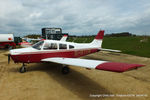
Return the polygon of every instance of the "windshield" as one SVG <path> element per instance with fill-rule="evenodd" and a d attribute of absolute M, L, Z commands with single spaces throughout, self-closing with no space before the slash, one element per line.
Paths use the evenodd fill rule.
<path fill-rule="evenodd" d="M 41 41 L 37 43 L 32 46 L 32 47 L 36 49 L 41 50 L 42 44 L 43 46 L 44 41 Z"/>

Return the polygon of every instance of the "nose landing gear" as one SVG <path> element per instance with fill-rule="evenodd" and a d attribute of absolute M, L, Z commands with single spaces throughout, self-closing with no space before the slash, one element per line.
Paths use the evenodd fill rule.
<path fill-rule="evenodd" d="M 23 62 L 23 64 L 19 71 L 21 72 L 19 73 L 23 73 L 26 72 L 25 64 Z"/>

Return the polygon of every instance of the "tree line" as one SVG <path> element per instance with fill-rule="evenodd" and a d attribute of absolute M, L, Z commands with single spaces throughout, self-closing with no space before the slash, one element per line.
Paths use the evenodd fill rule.
<path fill-rule="evenodd" d="M 105 37 L 121 37 L 124 36 L 122 37 L 127 36 L 135 36 L 137 35 L 127 32 L 120 32 L 122 33 L 117 33 L 105 34 Z M 89 37 L 95 37 L 97 35 L 83 35 L 79 36 L 73 35 L 69 35 L 69 37 L 76 37 L 76 38 L 80 37 L 84 38 Z M 24 37 L 32 38 L 35 38 L 36 39 L 43 36 L 35 34 L 31 34 Z"/>

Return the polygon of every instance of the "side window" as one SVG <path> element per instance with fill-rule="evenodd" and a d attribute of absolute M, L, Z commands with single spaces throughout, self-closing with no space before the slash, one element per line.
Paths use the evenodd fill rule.
<path fill-rule="evenodd" d="M 47 50 L 53 50 L 57 49 L 57 44 L 56 43 L 52 43 L 48 44 L 50 43 L 45 43 L 44 48 L 42 49 Z"/>
<path fill-rule="evenodd" d="M 69 45 L 69 49 L 73 49 L 74 47 L 75 46 Z"/>
<path fill-rule="evenodd" d="M 59 49 L 67 49 L 67 45 L 65 44 L 59 44 Z"/>

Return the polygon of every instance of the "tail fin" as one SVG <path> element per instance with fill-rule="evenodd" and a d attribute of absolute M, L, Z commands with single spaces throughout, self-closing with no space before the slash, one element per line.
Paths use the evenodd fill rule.
<path fill-rule="evenodd" d="M 66 35 L 64 35 L 60 40 L 60 41 L 65 42 L 66 41 L 68 36 Z"/>
<path fill-rule="evenodd" d="M 100 30 L 95 38 L 90 44 L 96 46 L 101 47 L 102 43 L 102 41 L 104 34 L 104 30 Z"/>

